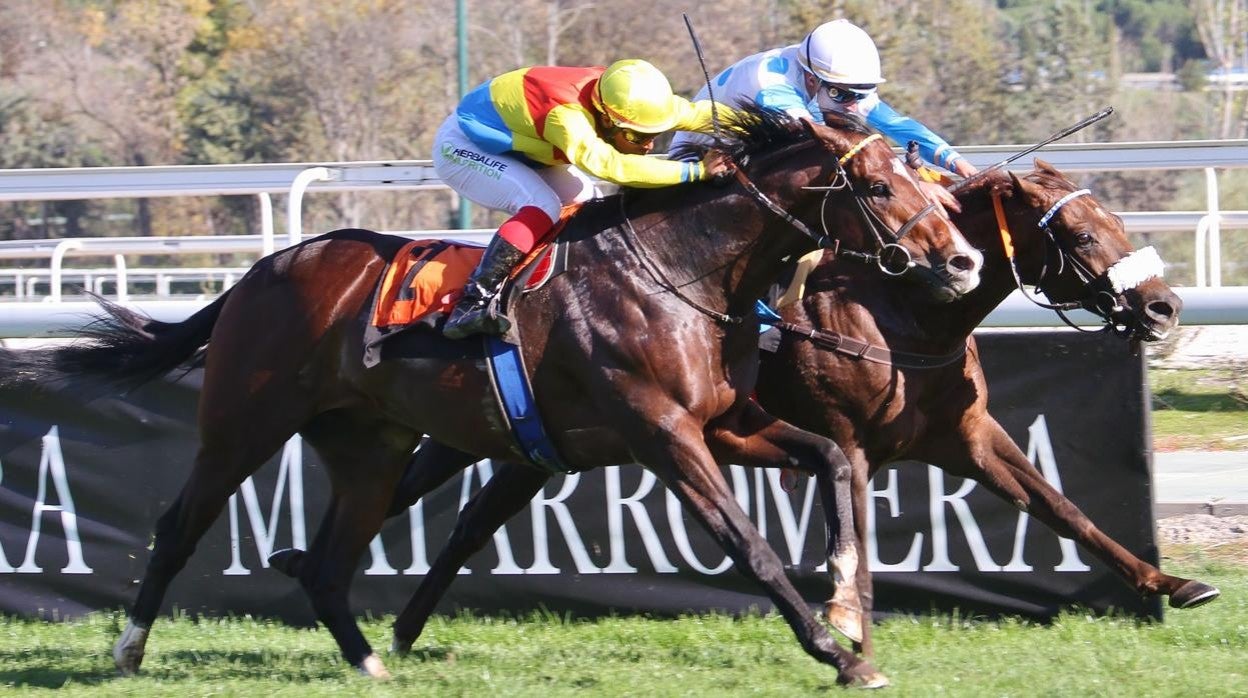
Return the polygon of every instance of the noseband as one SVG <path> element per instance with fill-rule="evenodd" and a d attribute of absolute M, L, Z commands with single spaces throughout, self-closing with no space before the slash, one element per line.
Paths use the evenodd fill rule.
<path fill-rule="evenodd" d="M 1078 326 L 1067 317 L 1065 311 L 1082 308 L 1099 316 L 1105 323 L 1101 331 L 1114 330 L 1121 334 L 1129 333 L 1130 329 L 1116 324 L 1113 316 L 1122 313 L 1124 309 L 1119 300 L 1122 294 L 1149 279 L 1163 277 L 1164 266 L 1156 250 L 1151 246 L 1136 250 L 1111 265 L 1100 275 L 1095 274 L 1060 242 L 1049 225 L 1061 209 L 1072 200 L 1092 193 L 1087 189 L 1081 189 L 1065 195 L 1052 205 L 1036 224 L 1045 234 L 1047 242 L 1045 258 L 1036 285 L 1036 290 L 1044 292 L 1043 285 L 1050 272 L 1048 265 L 1048 249 L 1056 250 L 1057 268 L 1052 272 L 1055 277 L 1061 275 L 1068 264 L 1084 286 L 1085 296 L 1077 301 L 1058 303 L 1044 303 L 1027 292 L 1019 274 L 1012 240 L 999 192 L 992 195 L 994 209 L 1002 242 L 1016 285 L 1026 298 L 1039 307 L 1054 310 L 1068 326 L 1081 331 L 1089 331 Z"/>
<path fill-rule="evenodd" d="M 934 211 L 937 204 L 932 202 L 916 213 L 895 232 L 864 202 L 865 195 L 855 190 L 844 165 L 871 142 L 883 138 L 879 133 L 869 135 L 836 160 L 832 178 L 827 185 L 801 187 L 805 190 L 826 192 L 820 210 L 821 234 L 815 232 L 759 190 L 738 166 L 735 171 L 735 178 L 756 200 L 815 242 L 821 248 L 830 250 L 833 255 L 874 264 L 886 275 L 899 276 L 917 266 L 908 250 L 899 243 L 924 217 Z M 877 244 L 875 254 L 843 249 L 839 241 L 830 235 L 826 218 L 827 207 L 833 193 L 845 190 L 850 194 L 860 217 L 875 237 Z M 886 260 L 891 258 L 899 251 L 905 260 L 900 267 L 891 267 Z"/>

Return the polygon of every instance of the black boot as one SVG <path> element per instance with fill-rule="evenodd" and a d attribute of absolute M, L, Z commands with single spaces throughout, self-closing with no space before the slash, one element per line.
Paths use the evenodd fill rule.
<path fill-rule="evenodd" d="M 494 312 L 491 302 L 498 293 L 514 266 L 524 256 L 523 252 L 504 239 L 496 235 L 486 249 L 482 259 L 470 278 L 461 297 L 452 311 L 443 328 L 443 336 L 452 339 L 459 339 L 476 334 L 504 334 L 510 327 L 510 322 L 504 315 Z"/>

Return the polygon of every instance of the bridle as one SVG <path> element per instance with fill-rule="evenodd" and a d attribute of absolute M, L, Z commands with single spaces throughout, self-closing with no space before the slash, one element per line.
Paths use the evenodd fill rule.
<path fill-rule="evenodd" d="M 801 187 L 805 190 L 826 192 L 819 211 L 822 233 L 817 233 L 762 192 L 744 173 L 741 166 L 734 167 L 734 179 L 757 201 L 834 256 L 875 265 L 886 275 L 896 277 L 917 266 L 909 252 L 900 242 L 922 219 L 936 209 L 937 204 L 930 201 L 894 232 L 863 200 L 866 195 L 856 191 L 844 165 L 872 142 L 883 137 L 878 133 L 867 136 L 834 161 L 834 170 L 827 185 Z M 841 242 L 829 233 L 826 217 L 828 203 L 834 193 L 848 190 L 860 216 L 875 238 L 878 247 L 873 254 L 841 248 Z M 628 234 L 624 236 L 625 242 L 647 271 L 660 285 L 691 307 L 723 324 L 743 324 L 746 315 L 731 315 L 714 310 L 689 297 L 656 266 L 645 252 L 625 208 L 625 197 L 621 194 L 619 198 L 621 215 Z M 899 251 L 904 255 L 905 263 L 894 271 L 884 258 L 891 256 L 893 251 Z M 770 155 L 777 157 L 785 150 Z"/>
<path fill-rule="evenodd" d="M 1083 332 L 1111 331 L 1124 336 L 1135 334 L 1139 329 L 1114 319 L 1122 315 L 1124 308 L 1119 300 L 1122 294 L 1149 279 L 1163 277 L 1164 266 L 1156 250 L 1151 246 L 1139 249 L 1120 259 L 1100 274 L 1095 274 L 1061 242 L 1051 228 L 1050 223 L 1065 205 L 1078 198 L 1092 194 L 1089 189 L 1080 189 L 1066 194 L 1053 204 L 1038 221 L 1037 227 L 1045 233 L 1046 251 L 1034 291 L 1048 293 L 1044 288 L 1046 280 L 1061 277 L 1068 265 L 1083 285 L 1085 295 L 1077 301 L 1053 303 L 1042 302 L 1026 289 L 1019 273 L 1011 235 L 999 192 L 992 193 L 993 206 L 1003 246 L 1016 286 L 1028 300 L 1039 307 L 1054 310 L 1066 325 Z M 1104 320 L 1104 326 L 1095 331 L 1080 327 L 1067 316 L 1066 311 L 1083 308 Z M 1056 252 L 1056 269 L 1049 269 L 1050 249 Z"/>
<path fill-rule="evenodd" d="M 735 168 L 734 177 L 753 198 L 812 240 L 821 248 L 829 250 L 834 257 L 841 257 L 875 265 L 887 276 L 899 276 L 917 266 L 909 250 L 899 243 L 923 218 L 934 211 L 938 204 L 930 201 L 894 232 L 864 200 L 868 195 L 856 190 L 844 165 L 871 143 L 882 138 L 877 132 L 866 137 L 835 160 L 835 168 L 828 184 L 801 187 L 809 191 L 823 191 L 825 195 L 820 205 L 820 223 L 823 233 L 816 233 L 757 188 L 740 167 Z M 849 192 L 860 218 L 873 235 L 877 245 L 874 253 L 842 249 L 840 240 L 831 237 L 827 221 L 827 208 L 834 192 Z M 891 267 L 886 259 L 894 258 L 897 251 L 904 255 L 904 262 L 898 267 Z"/>

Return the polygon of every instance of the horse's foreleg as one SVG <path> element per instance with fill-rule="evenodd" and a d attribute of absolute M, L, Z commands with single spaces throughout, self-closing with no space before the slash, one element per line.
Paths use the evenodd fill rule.
<path fill-rule="evenodd" d="M 650 466 L 732 559 L 739 570 L 762 585 L 794 632 L 805 651 L 817 660 L 837 667 L 839 683 L 878 688 L 888 684 L 887 679 L 871 665 L 836 643 L 820 623 L 785 575 L 781 561 L 737 503 L 707 445 L 692 428 L 672 435 L 666 452 L 653 451 L 641 461 Z M 718 429 L 719 448 L 730 450 L 733 441 L 748 445 L 730 436 L 731 430 Z M 744 448 L 741 455 L 767 452 L 761 445 L 759 450 Z M 845 482 L 848 491 L 848 465 L 842 457 Z M 752 433 L 748 431 L 734 432 L 738 438 Z M 803 461 L 802 469 L 807 469 L 810 461 Z M 802 448 L 811 448 L 812 442 Z"/>
<path fill-rule="evenodd" d="M 442 444 L 425 437 L 409 461 L 392 497 L 386 513 L 387 518 L 403 513 L 421 498 L 442 484 L 452 476 L 477 461 L 478 457 Z M 300 578 L 305 563 L 307 552 L 296 548 L 286 548 L 273 552 L 268 559 L 271 568 L 293 578 Z"/>
<path fill-rule="evenodd" d="M 454 476 L 481 458 L 425 437 L 408 464 L 391 501 L 387 517 L 394 516 L 404 512 L 421 498 Z"/>
<path fill-rule="evenodd" d="M 767 413 L 755 403 L 749 402 L 742 408 L 713 423 L 707 430 L 708 444 L 719 461 L 762 467 L 786 466 L 816 476 L 824 506 L 828 530 L 828 563 L 835 590 L 826 607 L 827 620 L 839 631 L 856 643 L 862 643 L 866 618 L 859 594 L 857 582 L 860 567 L 852 497 L 850 462 L 840 448 L 831 440 L 799 429 Z"/>
<path fill-rule="evenodd" d="M 460 513 L 453 531 L 446 545 L 440 552 L 415 593 L 395 621 L 392 651 L 401 653 L 409 650 L 413 642 L 421 633 L 429 617 L 467 559 L 483 547 L 506 521 L 523 509 L 550 478 L 549 474 L 529 465 L 504 464 L 491 478 L 476 495 L 472 497 Z"/>
<path fill-rule="evenodd" d="M 1078 507 L 1044 479 L 995 419 L 980 419 L 971 436 L 952 444 L 945 450 L 954 454 L 934 461 L 951 473 L 973 478 L 1022 510 L 1026 511 L 1061 536 L 1073 539 L 1116 572 L 1140 593 L 1147 595 L 1163 594 L 1170 596 L 1170 606 L 1178 608 L 1190 608 L 1212 601 L 1221 593 L 1215 588 L 1201 582 L 1165 574 L 1151 564 L 1140 559 L 1098 528 Z M 936 443 L 936 453 L 942 451 Z"/>

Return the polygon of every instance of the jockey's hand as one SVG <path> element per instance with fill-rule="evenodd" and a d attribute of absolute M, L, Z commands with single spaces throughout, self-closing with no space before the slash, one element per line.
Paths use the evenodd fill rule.
<path fill-rule="evenodd" d="M 931 199 L 942 205 L 947 212 L 953 213 L 957 213 L 961 212 L 961 207 L 957 200 L 949 191 L 939 184 L 931 182 L 921 181 L 919 185 L 923 192 Z"/>
<path fill-rule="evenodd" d="M 727 181 L 735 171 L 736 167 L 729 155 L 718 150 L 710 149 L 705 154 L 702 161 L 707 178 L 716 183 L 722 183 Z"/>
<path fill-rule="evenodd" d="M 964 158 L 958 158 L 953 164 L 952 170 L 964 178 L 969 177 L 979 171 L 976 167 L 963 157 Z"/>

